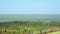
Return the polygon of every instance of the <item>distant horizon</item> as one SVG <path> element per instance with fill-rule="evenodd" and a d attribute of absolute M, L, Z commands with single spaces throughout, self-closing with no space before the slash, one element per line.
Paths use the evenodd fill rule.
<path fill-rule="evenodd" d="M 59 15 L 55 14 L 53 15 L 49 14 L 51 15 L 45 14 L 2 14 L 4 15 L 0 14 L 0 22 L 3 21 L 1 22 L 10 21 L 49 21 L 47 20 L 52 21 L 60 21 L 60 13 Z"/>

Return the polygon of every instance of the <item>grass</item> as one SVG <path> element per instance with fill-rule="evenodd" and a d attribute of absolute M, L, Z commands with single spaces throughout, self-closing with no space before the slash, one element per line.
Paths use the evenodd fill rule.
<path fill-rule="evenodd" d="M 60 31 L 56 31 L 58 32 L 47 33 L 50 34 L 60 34 Z"/>
<path fill-rule="evenodd" d="M 60 21 L 56 21 L 46 22 L 42 21 L 44 22 L 37 22 L 25 21 L 15 21 L 11 22 L 0 22 L 0 34 L 45 34 L 54 32 L 59 31 L 60 31 Z M 59 34 L 59 33 L 58 32 L 58 34 Z"/>

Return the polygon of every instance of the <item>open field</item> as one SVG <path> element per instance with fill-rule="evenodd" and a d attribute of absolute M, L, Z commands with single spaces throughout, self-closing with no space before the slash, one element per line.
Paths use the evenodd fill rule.
<path fill-rule="evenodd" d="M 48 21 L 39 22 L 29 21 L 15 21 L 11 22 L 0 22 L 0 34 L 48 34 L 46 33 L 51 34 L 49 33 L 60 31 L 60 21 L 50 21 L 52 22 Z M 59 33 L 58 32 L 58 34 L 59 34 Z"/>

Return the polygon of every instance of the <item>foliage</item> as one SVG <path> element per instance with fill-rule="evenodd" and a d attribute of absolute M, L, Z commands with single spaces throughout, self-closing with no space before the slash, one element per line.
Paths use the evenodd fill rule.
<path fill-rule="evenodd" d="M 49 33 L 55 31 L 60 31 L 60 21 L 55 21 L 47 22 L 49 21 L 41 22 L 36 22 L 32 21 L 34 22 L 28 21 L 15 21 L 11 22 L 0 22 L 0 34 L 44 34 Z"/>

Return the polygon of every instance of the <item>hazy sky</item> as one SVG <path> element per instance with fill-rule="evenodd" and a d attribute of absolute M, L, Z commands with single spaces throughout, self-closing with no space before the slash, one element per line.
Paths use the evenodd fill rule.
<path fill-rule="evenodd" d="M 60 14 L 60 0 L 0 0 L 0 14 Z"/>

